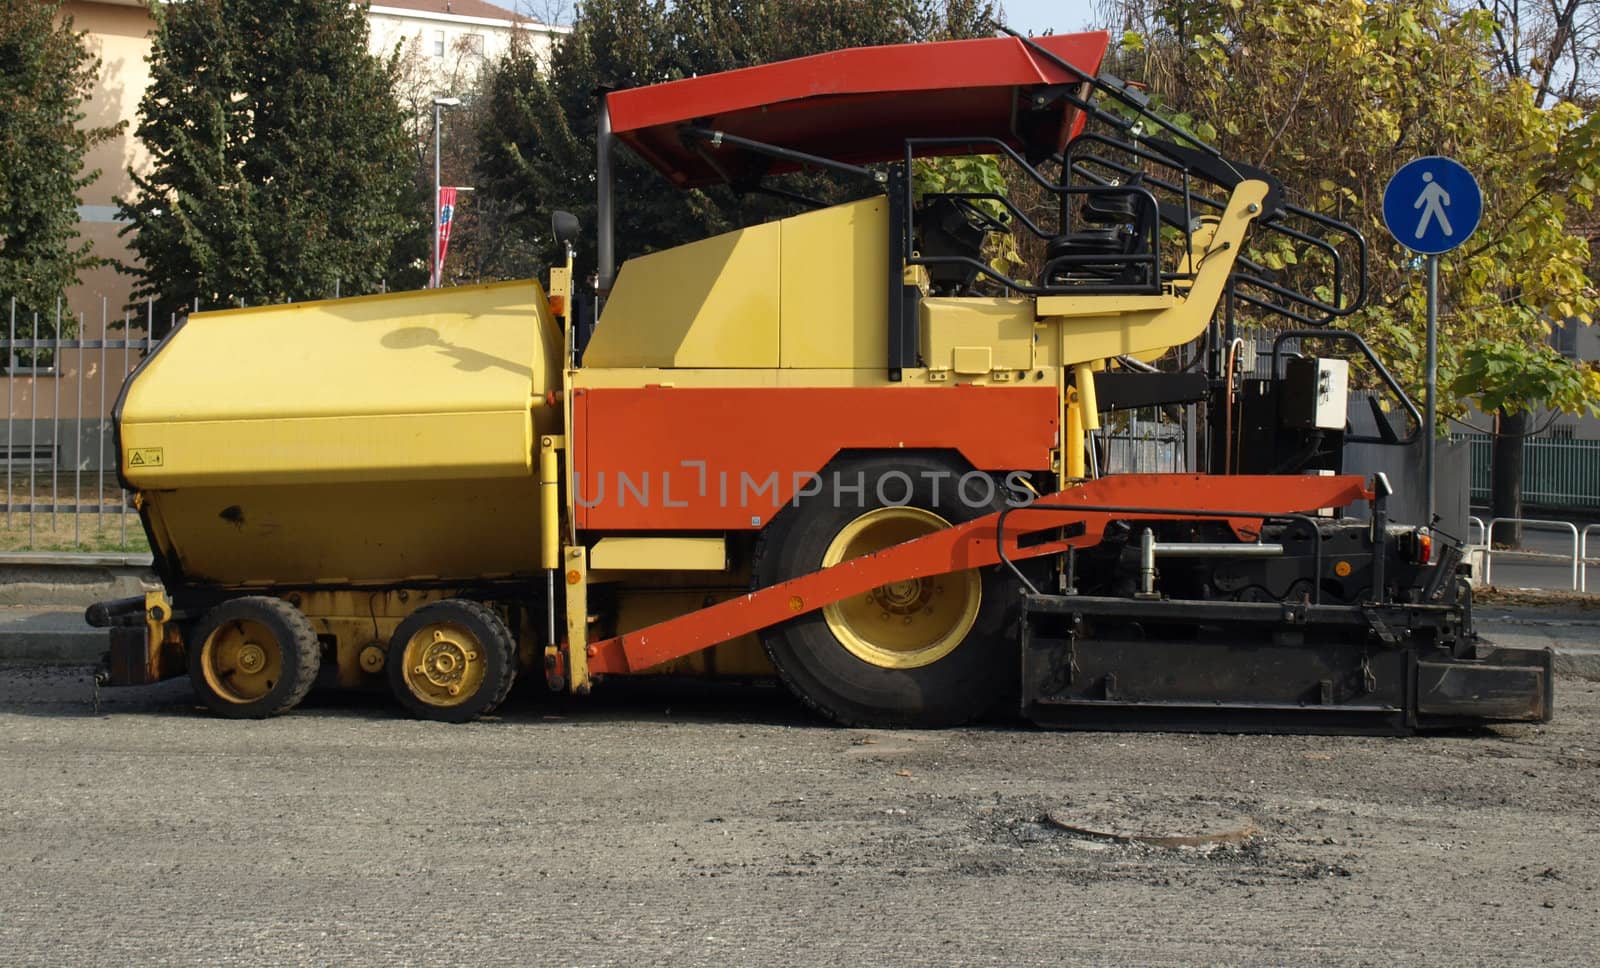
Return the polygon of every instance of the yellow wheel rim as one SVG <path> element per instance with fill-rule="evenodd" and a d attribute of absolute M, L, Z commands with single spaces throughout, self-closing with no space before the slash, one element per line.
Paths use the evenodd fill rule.
<path fill-rule="evenodd" d="M 228 702 L 243 705 L 263 699 L 281 679 L 283 672 L 283 649 L 270 629 L 262 623 L 246 619 L 237 619 L 221 625 L 208 636 L 201 647 L 201 670 L 207 684 L 215 695 Z"/>
<path fill-rule="evenodd" d="M 487 671 L 483 648 L 476 637 L 464 627 L 454 623 L 442 622 L 428 625 L 420 629 L 404 643 L 401 657 L 404 681 L 414 695 L 428 704 L 443 707 L 455 706 L 470 700 L 482 687 Z"/>
<path fill-rule="evenodd" d="M 964 640 L 976 621 L 982 597 L 981 578 L 974 570 L 931 577 L 893 582 L 822 608 L 824 617 L 834 637 L 857 658 L 881 668 L 908 669 L 929 665 L 948 655 Z M 937 514 L 914 507 L 892 507 L 873 510 L 850 522 L 830 543 L 820 564 L 824 568 L 950 527 L 950 522 Z"/>

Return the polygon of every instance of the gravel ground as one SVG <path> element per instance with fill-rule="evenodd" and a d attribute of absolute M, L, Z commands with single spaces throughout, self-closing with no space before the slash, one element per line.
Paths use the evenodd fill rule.
<path fill-rule="evenodd" d="M 86 669 L 0 670 L 0 964 L 707 964 L 1593 964 L 1600 960 L 1600 683 L 1561 679 L 1555 723 L 1418 739 L 1045 733 L 1025 728 L 882 733 L 820 727 L 776 689 L 610 684 L 591 702 L 551 704 L 516 696 L 501 719 L 457 727 L 401 721 L 379 700 L 327 696 L 278 721 L 231 723 L 197 713 L 184 683 L 104 693 L 96 711 Z M 1062 825 L 1119 834 L 1221 834 L 1219 844 L 1171 848 L 1071 832 Z"/>

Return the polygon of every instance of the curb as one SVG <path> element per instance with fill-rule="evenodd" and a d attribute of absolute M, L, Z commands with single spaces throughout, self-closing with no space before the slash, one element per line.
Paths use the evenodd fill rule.
<path fill-rule="evenodd" d="M 1600 682 L 1600 649 L 1583 647 L 1557 649 L 1554 656 L 1554 670 L 1559 675 L 1567 675 Z"/>
<path fill-rule="evenodd" d="M 86 629 L 82 631 L 33 631 L 14 633 L 0 630 L 0 667 L 45 665 L 76 666 L 100 664 L 109 648 L 109 634 L 106 630 Z"/>
<path fill-rule="evenodd" d="M 66 568 L 91 568 L 108 566 L 142 568 L 149 569 L 153 564 L 153 556 L 149 554 L 47 552 L 10 552 L 0 553 L 0 567 L 11 566 L 48 566 Z"/>
<path fill-rule="evenodd" d="M 48 553 L 0 555 L 0 605 L 41 609 L 84 608 L 97 601 L 142 595 L 147 587 L 158 587 L 147 557 L 120 555 L 79 556 Z"/>

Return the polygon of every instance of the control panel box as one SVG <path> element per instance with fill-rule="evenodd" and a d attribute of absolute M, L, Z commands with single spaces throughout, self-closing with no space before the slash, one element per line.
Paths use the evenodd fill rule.
<path fill-rule="evenodd" d="M 1342 430 L 1346 427 L 1349 375 L 1349 362 L 1342 359 L 1307 357 L 1292 357 L 1287 360 L 1280 399 L 1280 425 L 1287 429 Z"/>

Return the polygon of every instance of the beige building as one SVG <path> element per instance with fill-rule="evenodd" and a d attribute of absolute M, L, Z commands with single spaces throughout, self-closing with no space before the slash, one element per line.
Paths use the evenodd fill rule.
<path fill-rule="evenodd" d="M 142 0 L 69 0 L 64 9 L 76 28 L 85 33 L 88 50 L 100 60 L 100 82 L 86 107 L 85 125 L 99 126 L 125 123 L 121 133 L 90 151 L 85 165 L 100 172 L 100 177 L 80 193 L 79 232 L 92 243 L 95 254 L 110 258 L 124 258 L 128 249 L 117 233 L 121 230 L 114 199 L 128 195 L 134 188 L 127 169 L 144 167 L 148 159 L 135 136 L 139 103 L 148 84 L 151 19 Z M 132 290 L 132 279 L 107 266 L 82 272 L 77 287 L 67 294 L 71 310 L 85 316 L 84 337 L 97 337 L 102 305 L 107 315 L 119 318 Z"/>
<path fill-rule="evenodd" d="M 486 0 L 374 0 L 367 13 L 370 27 L 369 50 L 382 57 L 397 51 L 412 54 L 427 64 L 441 81 L 474 81 L 484 62 L 504 55 L 517 35 L 540 52 L 547 51 L 552 38 L 567 29 L 540 24 Z"/>

